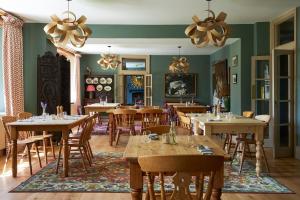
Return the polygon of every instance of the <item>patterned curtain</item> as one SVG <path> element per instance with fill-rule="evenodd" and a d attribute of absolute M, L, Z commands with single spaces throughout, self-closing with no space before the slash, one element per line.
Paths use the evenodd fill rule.
<path fill-rule="evenodd" d="M 6 115 L 16 115 L 20 112 L 24 112 L 24 98 L 23 67 L 23 40 L 22 31 L 23 21 L 15 17 L 8 14 L 8 15 L 3 17 L 3 37 L 2 42 L 3 46 L 2 50 L 3 60 L 3 69 L 5 101 L 5 107 Z"/>

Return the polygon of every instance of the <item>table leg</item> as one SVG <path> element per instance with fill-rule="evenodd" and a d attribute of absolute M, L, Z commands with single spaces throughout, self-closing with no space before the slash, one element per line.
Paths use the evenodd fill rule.
<path fill-rule="evenodd" d="M 62 136 L 63 140 L 62 138 L 63 144 L 63 169 L 64 173 L 63 171 L 65 177 L 68 177 L 68 169 L 69 169 L 68 165 L 69 153 L 68 138 L 68 131 L 62 131 Z"/>
<path fill-rule="evenodd" d="M 12 175 L 13 177 L 17 177 L 17 140 L 18 136 L 17 133 L 18 133 L 15 127 L 11 127 L 11 132 L 12 148 Z"/>
<path fill-rule="evenodd" d="M 263 127 L 257 127 L 255 135 L 256 143 L 256 173 L 259 178 L 261 171 L 261 163 L 262 151 L 263 135 L 264 137 L 263 132 L 264 134 L 263 130 Z"/>
<path fill-rule="evenodd" d="M 211 199 L 214 200 L 221 200 L 222 190 L 221 188 L 215 189 L 217 188 L 213 188 L 212 190 L 212 194 Z"/>
<path fill-rule="evenodd" d="M 114 124 L 113 115 L 112 113 L 109 113 L 109 142 L 111 147 L 113 145 L 114 137 L 114 126 L 113 128 Z"/>
<path fill-rule="evenodd" d="M 142 172 L 138 163 L 134 163 L 133 162 L 129 164 L 130 170 L 130 182 L 131 194 L 132 200 L 142 200 L 142 196 L 143 190 L 142 192 L 143 184 L 143 179 Z"/>

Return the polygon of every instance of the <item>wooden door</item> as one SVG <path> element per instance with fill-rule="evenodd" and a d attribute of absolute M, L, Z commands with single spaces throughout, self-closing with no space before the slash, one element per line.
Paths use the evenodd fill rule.
<path fill-rule="evenodd" d="M 274 158 L 283 157 L 289 157 L 293 156 L 294 152 L 294 133 L 295 135 L 294 126 L 294 50 L 278 50 L 274 49 L 272 53 L 273 67 L 273 103 L 274 135 Z"/>

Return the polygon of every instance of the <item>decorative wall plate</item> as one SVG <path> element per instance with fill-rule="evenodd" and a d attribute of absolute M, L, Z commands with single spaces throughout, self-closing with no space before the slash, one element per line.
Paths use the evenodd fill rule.
<path fill-rule="evenodd" d="M 109 86 L 105 86 L 104 89 L 106 91 L 111 91 L 112 88 Z"/>
<path fill-rule="evenodd" d="M 107 84 L 111 84 L 112 82 L 112 78 L 107 78 L 106 81 Z"/>
<path fill-rule="evenodd" d="M 87 78 L 86 81 L 87 84 L 92 84 L 93 82 L 92 78 Z"/>
<path fill-rule="evenodd" d="M 102 85 L 97 85 L 96 87 L 97 91 L 102 91 L 103 87 Z"/>
<path fill-rule="evenodd" d="M 96 76 L 93 80 L 93 84 L 98 84 L 98 78 Z"/>
<path fill-rule="evenodd" d="M 106 79 L 102 77 L 101 79 L 100 77 L 100 83 L 102 84 L 106 84 Z"/>

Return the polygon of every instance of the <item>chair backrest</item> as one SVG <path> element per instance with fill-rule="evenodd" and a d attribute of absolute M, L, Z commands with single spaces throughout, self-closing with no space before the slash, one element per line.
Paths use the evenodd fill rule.
<path fill-rule="evenodd" d="M 17 118 L 13 116 L 2 116 L 1 118 L 1 122 L 2 121 L 5 132 L 6 139 L 7 143 L 11 144 L 11 140 L 10 131 L 7 126 L 7 123 L 14 122 L 18 119 Z"/>
<path fill-rule="evenodd" d="M 135 115 L 137 111 L 136 110 L 128 109 L 122 109 L 118 108 L 113 111 L 114 119 L 116 127 L 129 127 L 134 126 Z"/>
<path fill-rule="evenodd" d="M 205 112 L 209 109 L 207 107 L 203 106 L 187 106 L 185 107 L 177 107 L 176 110 L 184 113 L 207 113 Z"/>
<path fill-rule="evenodd" d="M 179 116 L 179 123 L 180 127 L 185 128 L 189 130 L 190 130 L 190 135 L 192 132 L 192 123 L 190 118 L 186 116 L 181 116 L 183 115 Z"/>
<path fill-rule="evenodd" d="M 254 114 L 254 112 L 250 111 L 243 111 L 243 117 L 249 118 L 253 118 Z"/>
<path fill-rule="evenodd" d="M 92 129 L 94 125 L 95 116 L 90 116 L 82 123 L 81 128 L 82 126 L 82 131 L 79 138 L 79 142 L 80 144 L 84 144 L 89 138 L 92 131 Z"/>
<path fill-rule="evenodd" d="M 33 114 L 29 112 L 20 112 L 22 113 L 18 113 L 17 117 L 19 118 L 17 119 L 27 119 L 33 116 Z"/>
<path fill-rule="evenodd" d="M 155 195 L 153 185 L 153 177 L 150 173 L 158 173 L 160 178 L 161 195 L 161 199 L 166 199 L 165 195 L 164 182 L 164 174 L 169 172 L 170 173 L 175 173 L 174 177 L 173 175 L 174 190 L 172 194 L 171 199 L 192 199 L 189 189 L 189 186 L 191 182 L 191 175 L 195 176 L 197 174 L 196 179 L 197 183 L 194 184 L 198 186 L 196 190 L 197 199 L 203 199 L 204 180 L 204 176 L 208 176 L 208 182 L 206 191 L 204 199 L 210 199 L 214 182 L 215 175 L 218 170 L 223 170 L 224 156 L 214 156 L 192 155 L 175 155 L 173 156 L 143 156 L 138 158 L 138 162 L 140 166 L 142 171 L 146 172 L 148 179 L 148 187 L 150 195 L 150 199 L 155 199 Z"/>
<path fill-rule="evenodd" d="M 159 126 L 155 126 L 147 127 L 141 130 L 144 131 L 149 131 L 153 133 L 156 133 L 160 135 L 161 134 L 168 133 L 170 129 L 170 126 L 168 125 L 157 125 Z"/>
<path fill-rule="evenodd" d="M 176 112 L 178 116 L 185 116 L 185 113 L 177 110 Z"/>
<path fill-rule="evenodd" d="M 162 109 L 144 108 L 140 110 L 139 111 L 139 112 L 142 116 L 142 128 L 150 127 L 152 126 L 156 126 L 161 124 L 163 111 Z"/>

